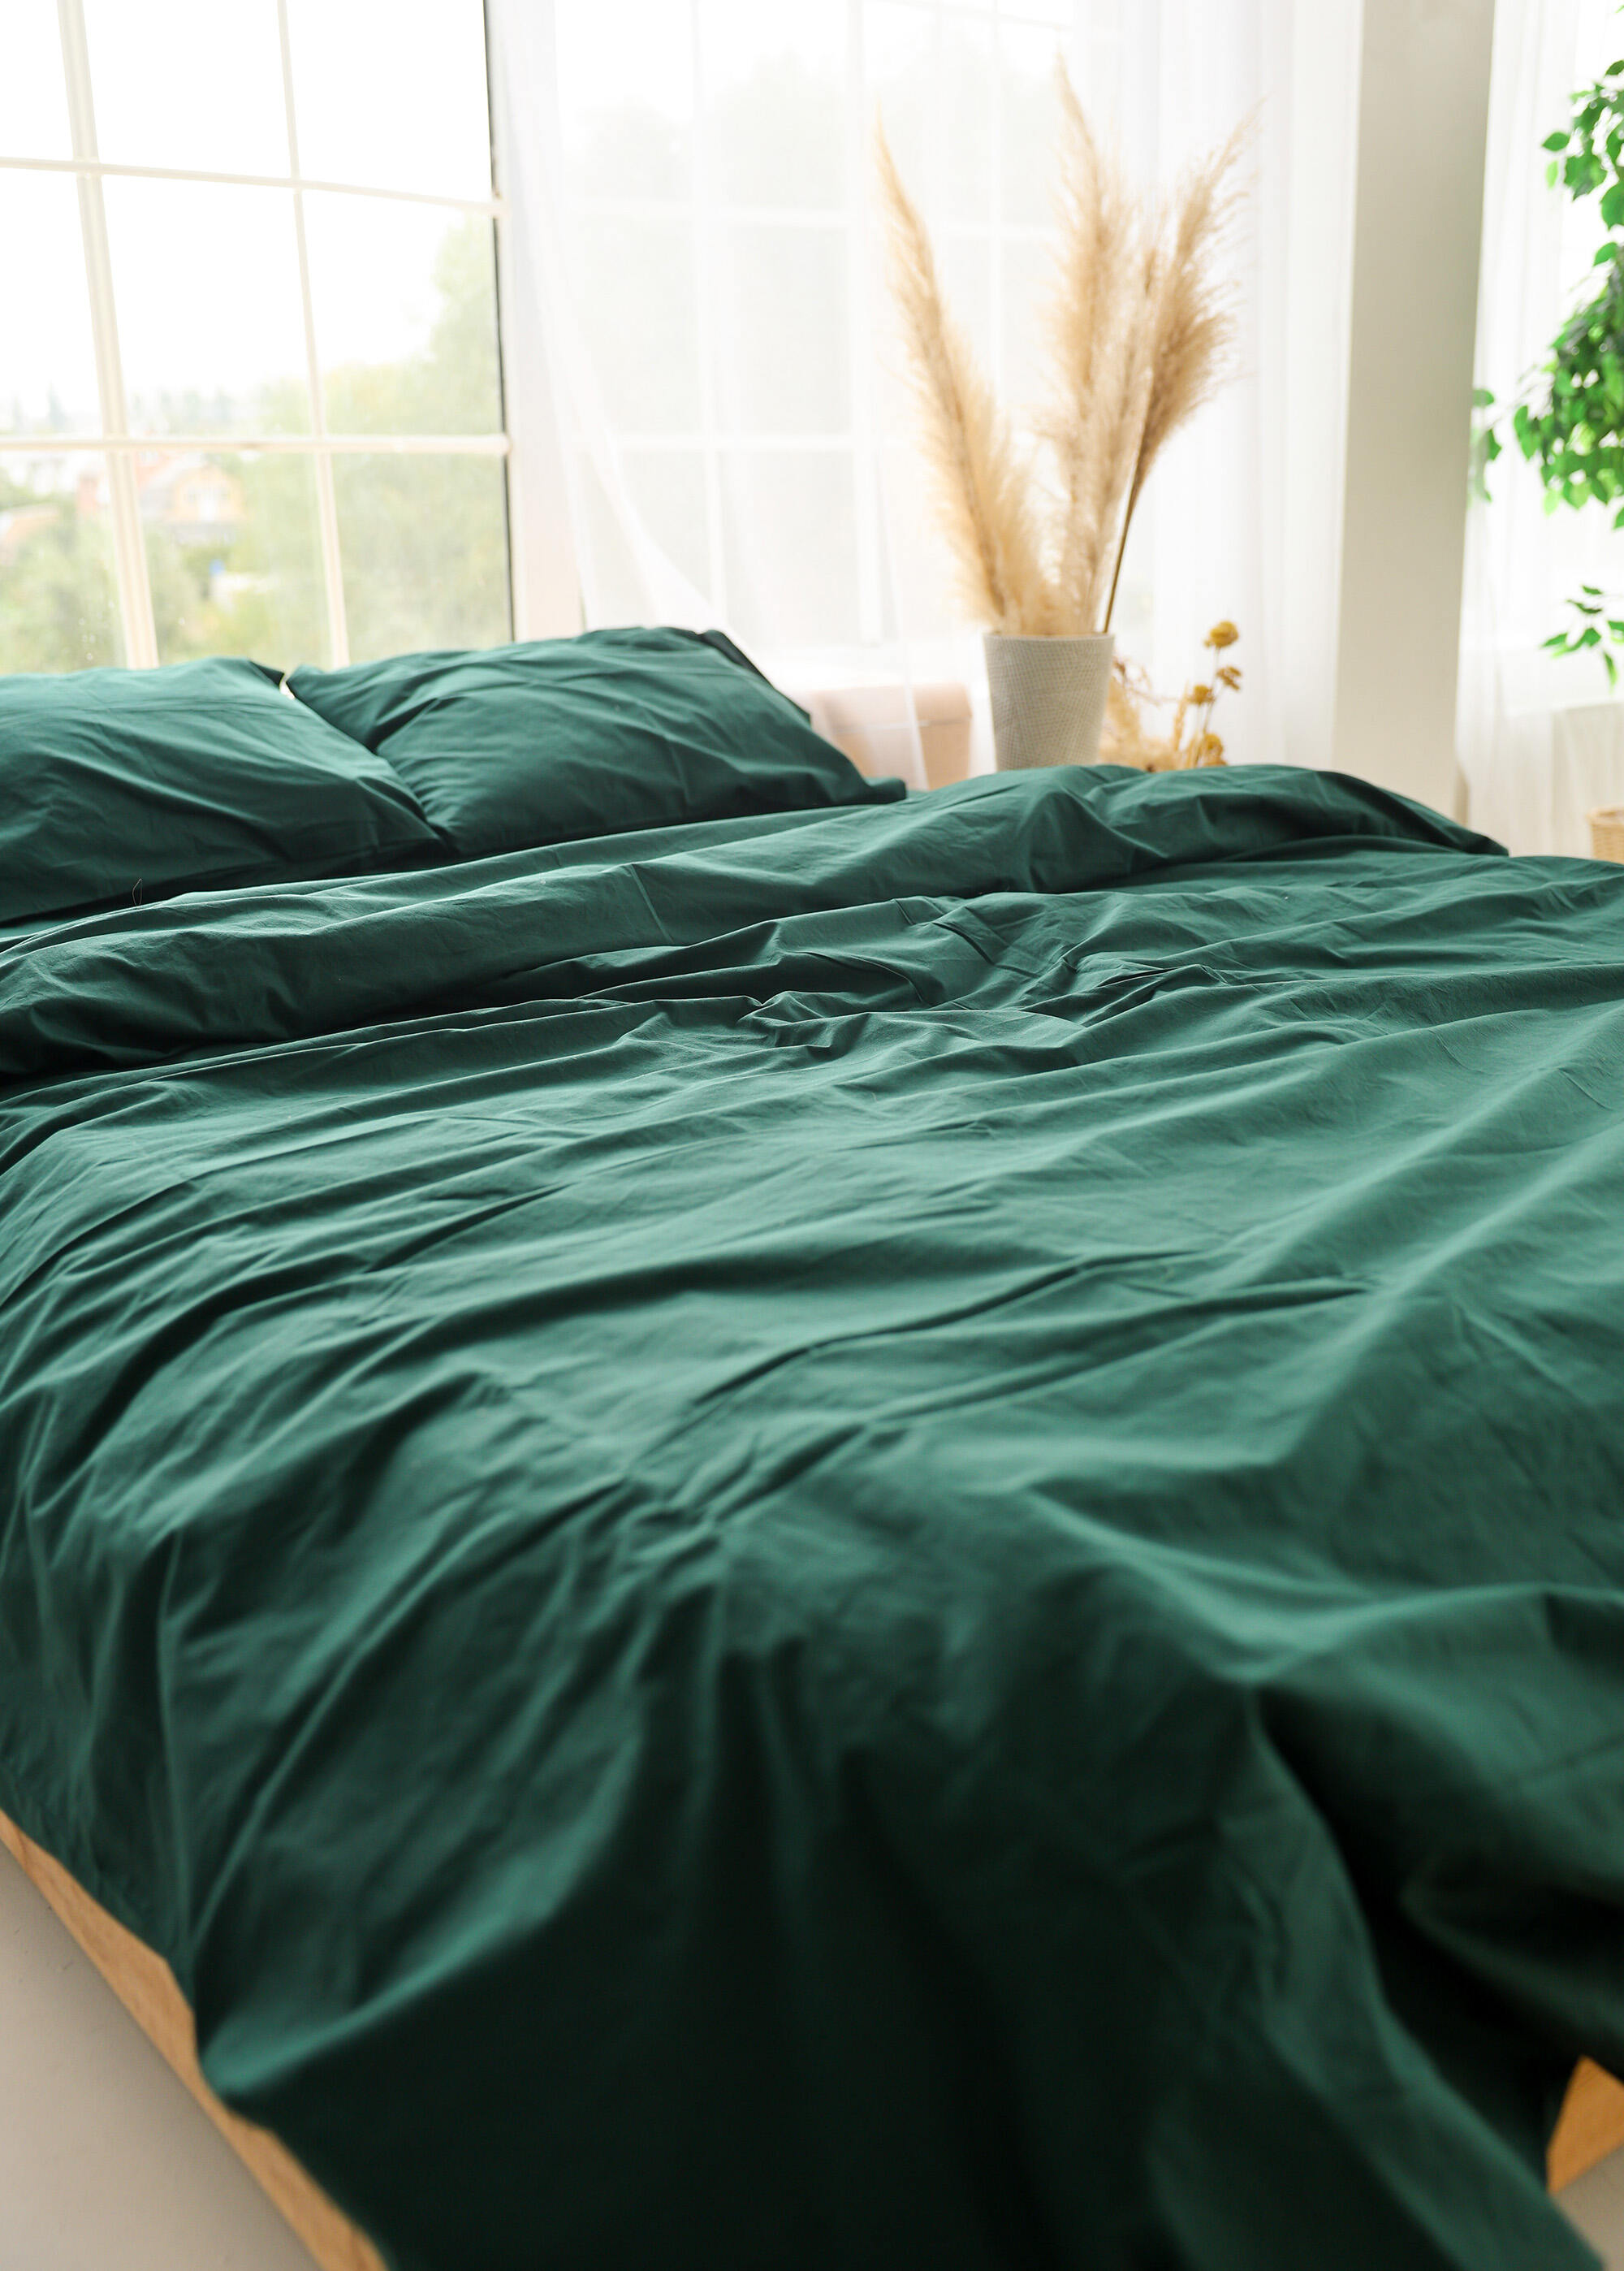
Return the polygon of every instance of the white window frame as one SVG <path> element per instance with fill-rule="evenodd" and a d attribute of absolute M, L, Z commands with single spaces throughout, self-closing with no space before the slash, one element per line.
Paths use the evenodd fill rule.
<path fill-rule="evenodd" d="M 72 155 L 66 159 L 0 156 L 0 170 L 72 175 L 78 187 L 101 430 L 78 436 L 0 435 L 0 468 L 10 458 L 74 454 L 100 458 L 105 463 L 124 661 L 131 667 L 155 667 L 159 653 L 136 475 L 137 458 L 144 453 L 283 454 L 308 458 L 314 468 L 330 663 L 340 667 L 350 659 L 333 465 L 337 454 L 492 457 L 508 462 L 512 450 L 504 406 L 501 431 L 452 436 L 334 434 L 327 430 L 306 235 L 304 197 L 308 190 L 424 205 L 489 219 L 502 232 L 508 208 L 501 195 L 471 198 L 307 177 L 301 170 L 286 0 L 276 0 L 289 164 L 285 174 L 239 173 L 108 162 L 100 156 L 83 0 L 57 0 Z M 308 435 L 131 433 L 126 402 L 103 189 L 107 177 L 276 189 L 292 195 L 311 428 Z M 512 550 L 509 543 L 509 604 L 513 605 Z M 499 359 L 505 406 L 508 376 Z"/>

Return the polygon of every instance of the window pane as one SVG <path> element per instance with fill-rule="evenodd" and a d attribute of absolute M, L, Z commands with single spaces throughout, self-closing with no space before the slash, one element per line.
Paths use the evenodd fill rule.
<path fill-rule="evenodd" d="M 100 155 L 107 161 L 234 173 L 286 175 L 289 167 L 279 39 L 273 0 L 84 0 Z"/>
<path fill-rule="evenodd" d="M 100 423 L 76 182 L 70 177 L 0 172 L 0 309 L 26 312 L 25 320 L 0 320 L 0 433 L 56 432 L 94 433 Z"/>
<path fill-rule="evenodd" d="M 974 16 L 934 18 L 931 11 L 887 0 L 874 0 L 868 14 L 865 59 L 870 85 L 904 180 L 932 223 L 943 218 L 983 224 L 990 219 L 994 57 L 990 24 Z"/>
<path fill-rule="evenodd" d="M 355 661 L 430 647 L 490 645 L 511 637 L 504 467 L 501 458 L 344 455 L 335 458 L 334 468 L 350 648 Z"/>
<path fill-rule="evenodd" d="M 612 417 L 630 433 L 693 432 L 701 420 L 694 272 L 689 227 L 683 220 L 592 215 L 581 224 L 576 280 L 582 314 Z"/>
<path fill-rule="evenodd" d="M 709 585 L 710 573 L 703 459 L 697 450 L 659 450 L 627 451 L 623 465 L 632 499 L 653 539 L 678 568 L 702 592 Z"/>
<path fill-rule="evenodd" d="M 102 459 L 75 453 L 49 458 L 0 453 L 0 671 L 64 671 L 118 663 L 122 660 L 105 470 Z"/>
<path fill-rule="evenodd" d="M 472 197 L 489 196 L 491 182 L 482 0 L 288 0 L 300 165 L 306 177 Z"/>
<path fill-rule="evenodd" d="M 305 200 L 314 305 L 329 429 L 336 433 L 442 433 L 501 431 L 493 223 L 483 216 L 340 195 L 309 193 Z"/>
<path fill-rule="evenodd" d="M 1057 44 L 1052 32 L 1005 23 L 1000 26 L 1000 146 L 1002 167 L 1002 214 L 1006 223 L 1049 226 L 1055 219 L 1056 138 L 1058 113 L 1056 73 Z"/>
<path fill-rule="evenodd" d="M 0 155 L 63 158 L 72 154 L 56 0 L 5 0 L 4 13 L 4 69 L 0 71 Z"/>
<path fill-rule="evenodd" d="M 781 434 L 841 432 L 849 424 L 847 247 L 842 233 L 821 228 L 754 226 L 723 230 L 722 268 L 726 280 L 731 336 L 723 335 L 723 384 L 737 391 L 737 421 L 744 432 Z"/>
<path fill-rule="evenodd" d="M 941 78 L 937 91 L 939 127 L 945 153 L 942 172 L 943 209 L 951 217 L 985 223 L 990 214 L 993 108 L 997 86 L 991 26 L 972 19 L 943 25 Z"/>
<path fill-rule="evenodd" d="M 931 481 L 916 441 L 912 403 L 905 398 L 897 404 L 889 436 L 882 448 L 880 467 L 885 499 L 884 538 L 891 579 L 901 599 L 908 631 L 927 635 L 956 628 L 962 621 L 952 552 L 944 532 L 937 491 Z"/>
<path fill-rule="evenodd" d="M 723 496 L 730 598 L 742 637 L 763 646 L 842 644 L 858 639 L 852 459 L 844 450 L 798 452 L 738 451 L 724 464 Z"/>
<path fill-rule="evenodd" d="M 703 0 L 701 32 L 706 78 L 706 129 L 719 193 L 724 201 L 827 209 L 842 205 L 845 190 L 845 10 L 833 8 L 764 9 L 758 0 Z"/>
<path fill-rule="evenodd" d="M 932 11 L 899 0 L 871 0 L 865 15 L 865 63 L 869 93 L 904 179 L 916 200 L 926 200 L 932 186 L 929 177 L 935 141 L 937 96 L 935 16 Z"/>
<path fill-rule="evenodd" d="M 328 660 L 314 466 L 303 456 L 157 451 L 142 453 L 136 465 L 160 662 L 216 653 L 247 654 L 288 669 L 301 661 Z"/>
<path fill-rule="evenodd" d="M 108 178 L 104 183 L 130 430 L 152 433 L 308 432 L 310 424 L 292 195 L 288 191 Z"/>
<path fill-rule="evenodd" d="M 619 197 L 686 198 L 690 190 L 693 104 L 691 21 L 686 9 L 645 0 L 630 26 L 620 11 L 605 8 L 596 0 L 567 0 L 557 19 L 560 113 L 572 184 L 583 194 Z"/>

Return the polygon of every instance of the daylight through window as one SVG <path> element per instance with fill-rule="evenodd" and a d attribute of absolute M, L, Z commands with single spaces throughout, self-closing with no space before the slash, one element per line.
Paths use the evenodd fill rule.
<path fill-rule="evenodd" d="M 7 62 L 0 86 L 0 670 L 53 670 L 236 652 L 280 665 L 359 659 L 418 646 L 490 644 L 511 635 L 506 478 L 483 19 L 480 0 L 6 0 Z"/>

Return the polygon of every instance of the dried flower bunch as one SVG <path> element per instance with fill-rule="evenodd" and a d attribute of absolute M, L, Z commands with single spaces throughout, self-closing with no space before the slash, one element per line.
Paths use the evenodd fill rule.
<path fill-rule="evenodd" d="M 1217 659 L 1240 638 L 1236 625 L 1226 620 L 1212 627 L 1203 644 L 1214 657 L 1201 681 L 1188 687 L 1177 701 L 1171 733 L 1162 737 L 1149 733 L 1146 721 L 1147 711 L 1161 701 L 1142 675 L 1119 658 L 1114 668 L 1101 752 L 1102 760 L 1157 771 L 1225 763 L 1224 741 L 1212 728 L 1212 713 L 1224 691 L 1239 691 L 1242 674 L 1238 666 Z"/>
<path fill-rule="evenodd" d="M 938 506 L 968 614 L 1002 634 L 1075 636 L 1109 629 L 1129 530 L 1146 483 L 1164 446 L 1229 376 L 1235 328 L 1232 288 L 1218 275 L 1218 259 L 1241 192 L 1235 181 L 1250 123 L 1195 167 L 1166 204 L 1140 201 L 1128 188 L 1119 156 L 1100 146 L 1061 63 L 1062 162 L 1058 259 L 1048 316 L 1051 396 L 1036 425 L 1035 449 L 1023 449 L 944 299 L 927 231 L 902 182 L 882 129 L 877 130 L 877 161 L 890 234 L 891 273 Z"/>

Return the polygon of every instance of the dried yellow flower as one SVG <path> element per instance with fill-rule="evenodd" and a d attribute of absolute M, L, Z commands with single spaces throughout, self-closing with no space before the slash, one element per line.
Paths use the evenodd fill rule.
<path fill-rule="evenodd" d="M 1240 636 L 1237 627 L 1231 622 L 1226 619 L 1214 626 L 1209 633 L 1205 644 L 1208 647 L 1220 651 L 1236 643 Z"/>
<path fill-rule="evenodd" d="M 1238 689 L 1242 682 L 1242 672 L 1238 666 L 1227 665 L 1220 667 L 1215 674 L 1218 682 L 1231 689 Z"/>
<path fill-rule="evenodd" d="M 1194 766 L 1220 764 L 1224 763 L 1224 743 L 1220 736 L 1209 731 L 1198 737 L 1192 746 L 1190 763 Z"/>
<path fill-rule="evenodd" d="M 1191 690 L 1190 697 L 1191 703 L 1197 706 L 1204 706 L 1211 704 L 1214 698 L 1213 688 L 1210 684 L 1202 683 L 1195 686 Z"/>

